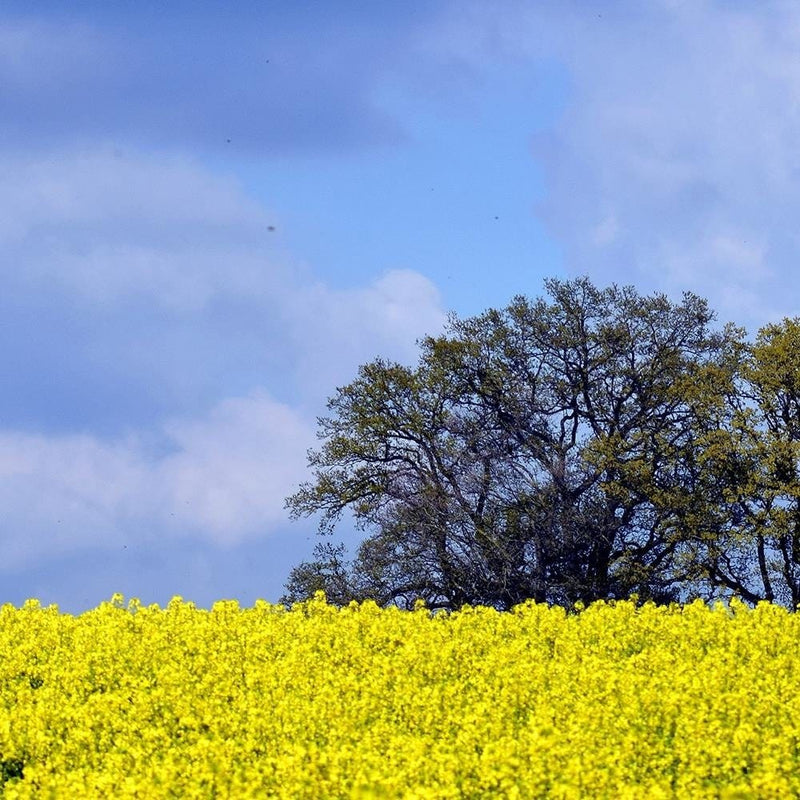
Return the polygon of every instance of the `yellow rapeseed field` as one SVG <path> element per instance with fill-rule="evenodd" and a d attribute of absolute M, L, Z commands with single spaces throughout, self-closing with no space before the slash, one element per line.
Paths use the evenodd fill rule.
<path fill-rule="evenodd" d="M 164 609 L 117 597 L 78 617 L 30 601 L 19 609 L 7 604 L 0 609 L 0 772 L 4 798 L 420 798 L 784 798 L 800 795 L 800 616 L 765 603 L 752 610 L 740 603 L 710 608 L 700 602 L 667 608 L 626 602 L 594 604 L 576 613 L 531 603 L 506 613 L 471 607 L 452 614 L 382 610 L 370 602 L 337 610 L 319 597 L 289 610 L 262 602 L 249 609 L 224 600 L 207 612 L 177 597 Z"/>

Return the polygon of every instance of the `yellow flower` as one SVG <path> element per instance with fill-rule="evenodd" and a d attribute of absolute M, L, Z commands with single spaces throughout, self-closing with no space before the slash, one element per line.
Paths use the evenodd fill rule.
<path fill-rule="evenodd" d="M 0 610 L 0 779 L 4 798 L 166 798 L 170 797 L 381 798 L 560 798 L 783 797 L 800 795 L 800 617 L 765 603 L 752 610 L 741 603 L 660 607 L 629 602 L 599 603 L 569 611 L 528 602 L 508 613 L 477 607 L 432 616 L 421 604 L 410 613 L 369 603 L 334 608 L 320 595 L 289 610 L 259 600 L 251 609 L 221 600 L 208 612 L 175 596 L 164 609 L 117 596 L 77 618 L 31 600 L 18 609 L 6 604 Z"/>

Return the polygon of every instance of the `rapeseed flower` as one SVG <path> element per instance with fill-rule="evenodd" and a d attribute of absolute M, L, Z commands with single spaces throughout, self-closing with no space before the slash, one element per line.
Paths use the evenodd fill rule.
<path fill-rule="evenodd" d="M 0 608 L 0 784 L 4 798 L 230 798 L 455 800 L 459 798 L 780 798 L 800 795 L 800 616 L 766 603 L 751 609 L 741 603 L 660 607 L 629 602 L 596 603 L 573 612 L 530 602 L 505 613 L 479 606 L 448 614 L 380 608 L 369 602 L 336 609 L 320 596 L 289 609 L 259 601 L 251 609 L 223 600 L 207 611 L 176 597 L 164 608 L 117 596 L 78 617 L 33 602 Z"/>

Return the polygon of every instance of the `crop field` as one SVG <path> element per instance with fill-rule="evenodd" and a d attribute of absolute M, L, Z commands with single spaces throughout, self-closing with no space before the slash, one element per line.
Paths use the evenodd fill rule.
<path fill-rule="evenodd" d="M 20 608 L 7 605 L 0 610 L 0 778 L 5 798 L 494 798 L 662 798 L 675 797 L 782 798 L 800 795 L 800 616 L 765 603 L 752 610 L 740 603 L 710 608 L 698 602 L 681 608 L 602 602 L 574 612 L 530 603 L 505 613 L 477 607 L 450 614 L 380 609 L 370 602 L 337 610 L 320 597 L 289 609 L 261 602 L 248 609 L 226 600 L 207 611 L 176 598 L 164 608 L 116 598 L 76 617 L 30 601 Z"/>

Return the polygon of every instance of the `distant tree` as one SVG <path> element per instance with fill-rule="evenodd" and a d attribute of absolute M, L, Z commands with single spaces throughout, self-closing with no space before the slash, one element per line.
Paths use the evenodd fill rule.
<path fill-rule="evenodd" d="M 691 581 L 708 584 L 708 575 L 695 561 L 707 557 L 711 512 L 697 492 L 706 476 L 702 454 L 742 365 L 743 331 L 731 326 L 712 331 L 713 314 L 704 300 L 688 293 L 676 304 L 662 295 L 642 296 L 631 287 L 598 289 L 587 279 L 545 282 L 549 299 L 517 297 L 507 308 L 464 320 L 451 317 L 446 336 L 424 338 L 416 369 L 378 360 L 361 367 L 356 381 L 338 390 L 328 403 L 330 415 L 319 420 L 320 449 L 308 454 L 315 477 L 286 501 L 294 518 L 321 513 L 320 533 L 331 533 L 345 510 L 368 534 L 350 564 L 323 558 L 296 567 L 289 580 L 291 595 L 297 599 L 329 586 L 338 599 L 372 597 L 380 603 L 406 605 L 421 597 L 433 606 L 452 608 L 472 602 L 507 608 L 528 598 L 561 604 L 637 594 L 643 599 L 675 600 Z"/>

